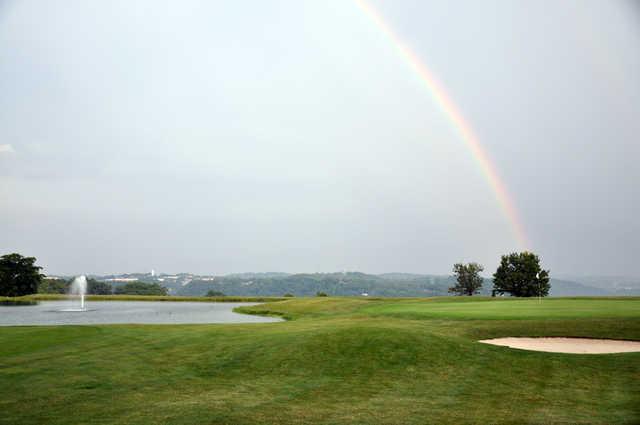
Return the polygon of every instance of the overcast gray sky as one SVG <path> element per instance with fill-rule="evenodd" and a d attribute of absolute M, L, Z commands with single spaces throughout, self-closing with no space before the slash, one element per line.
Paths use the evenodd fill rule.
<path fill-rule="evenodd" d="M 356 3 L 349 1 L 61 1 L 0 1 L 0 253 L 17 252 L 37 257 L 47 273 L 101 273 L 135 271 L 222 273 L 246 271 L 339 271 L 448 273 L 455 261 L 479 261 L 492 273 L 501 255 L 519 248 L 508 223 L 478 165 L 445 115 L 385 34 Z M 635 275 L 640 237 L 640 7 L 632 1 L 384 1 L 372 1 L 389 25 L 441 81 L 478 136 L 512 196 L 533 249 L 553 273 Z"/>

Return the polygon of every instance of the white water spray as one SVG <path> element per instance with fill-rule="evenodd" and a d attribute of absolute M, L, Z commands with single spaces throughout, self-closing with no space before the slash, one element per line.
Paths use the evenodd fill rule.
<path fill-rule="evenodd" d="M 80 308 L 75 311 L 86 311 L 85 304 L 85 298 L 87 287 L 87 281 L 85 276 L 82 275 L 75 278 L 72 283 L 70 289 L 70 295 L 80 296 Z"/>

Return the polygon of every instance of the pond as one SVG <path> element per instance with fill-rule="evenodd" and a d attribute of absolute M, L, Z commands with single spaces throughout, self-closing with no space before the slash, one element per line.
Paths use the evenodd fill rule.
<path fill-rule="evenodd" d="M 76 306 L 70 301 L 42 301 L 38 305 L 20 306 L 0 306 L 0 326 L 49 325 L 84 325 L 107 324 L 197 324 L 220 323 L 256 323 L 279 322 L 283 319 L 242 314 L 233 312 L 234 308 L 241 306 L 251 306 L 259 303 L 172 302 L 134 301 L 95 301 L 87 302 L 87 310 L 82 312 L 74 311 L 61 311 Z"/>

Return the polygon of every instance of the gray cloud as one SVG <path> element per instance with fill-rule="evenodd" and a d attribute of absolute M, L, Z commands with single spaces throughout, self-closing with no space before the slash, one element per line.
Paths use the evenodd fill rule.
<path fill-rule="evenodd" d="M 149 269 L 194 272 L 363 270 L 447 273 L 454 261 L 480 261 L 491 272 L 500 255 L 518 248 L 507 222 L 478 166 L 441 110 L 379 28 L 352 2 L 204 2 L 120 1 L 92 3 L 73 1 L 14 2 L 0 10 L 0 142 L 17 153 L 0 155 L 0 252 L 18 251 L 37 256 L 50 273 L 106 272 Z M 624 274 L 635 265 L 634 251 L 640 241 L 638 182 L 640 84 L 640 32 L 632 6 L 623 2 L 426 2 L 406 0 L 373 2 L 397 33 L 437 75 L 474 128 L 514 197 L 534 249 L 552 271 L 567 273 Z"/>

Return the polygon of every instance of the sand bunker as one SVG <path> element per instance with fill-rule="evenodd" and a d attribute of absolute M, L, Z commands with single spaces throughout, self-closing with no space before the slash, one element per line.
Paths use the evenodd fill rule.
<path fill-rule="evenodd" d="M 562 353 L 589 354 L 623 353 L 630 352 L 640 352 L 640 341 L 634 341 L 603 339 L 552 337 L 507 337 L 479 341 L 479 342 L 489 344 L 527 350 Z"/>

